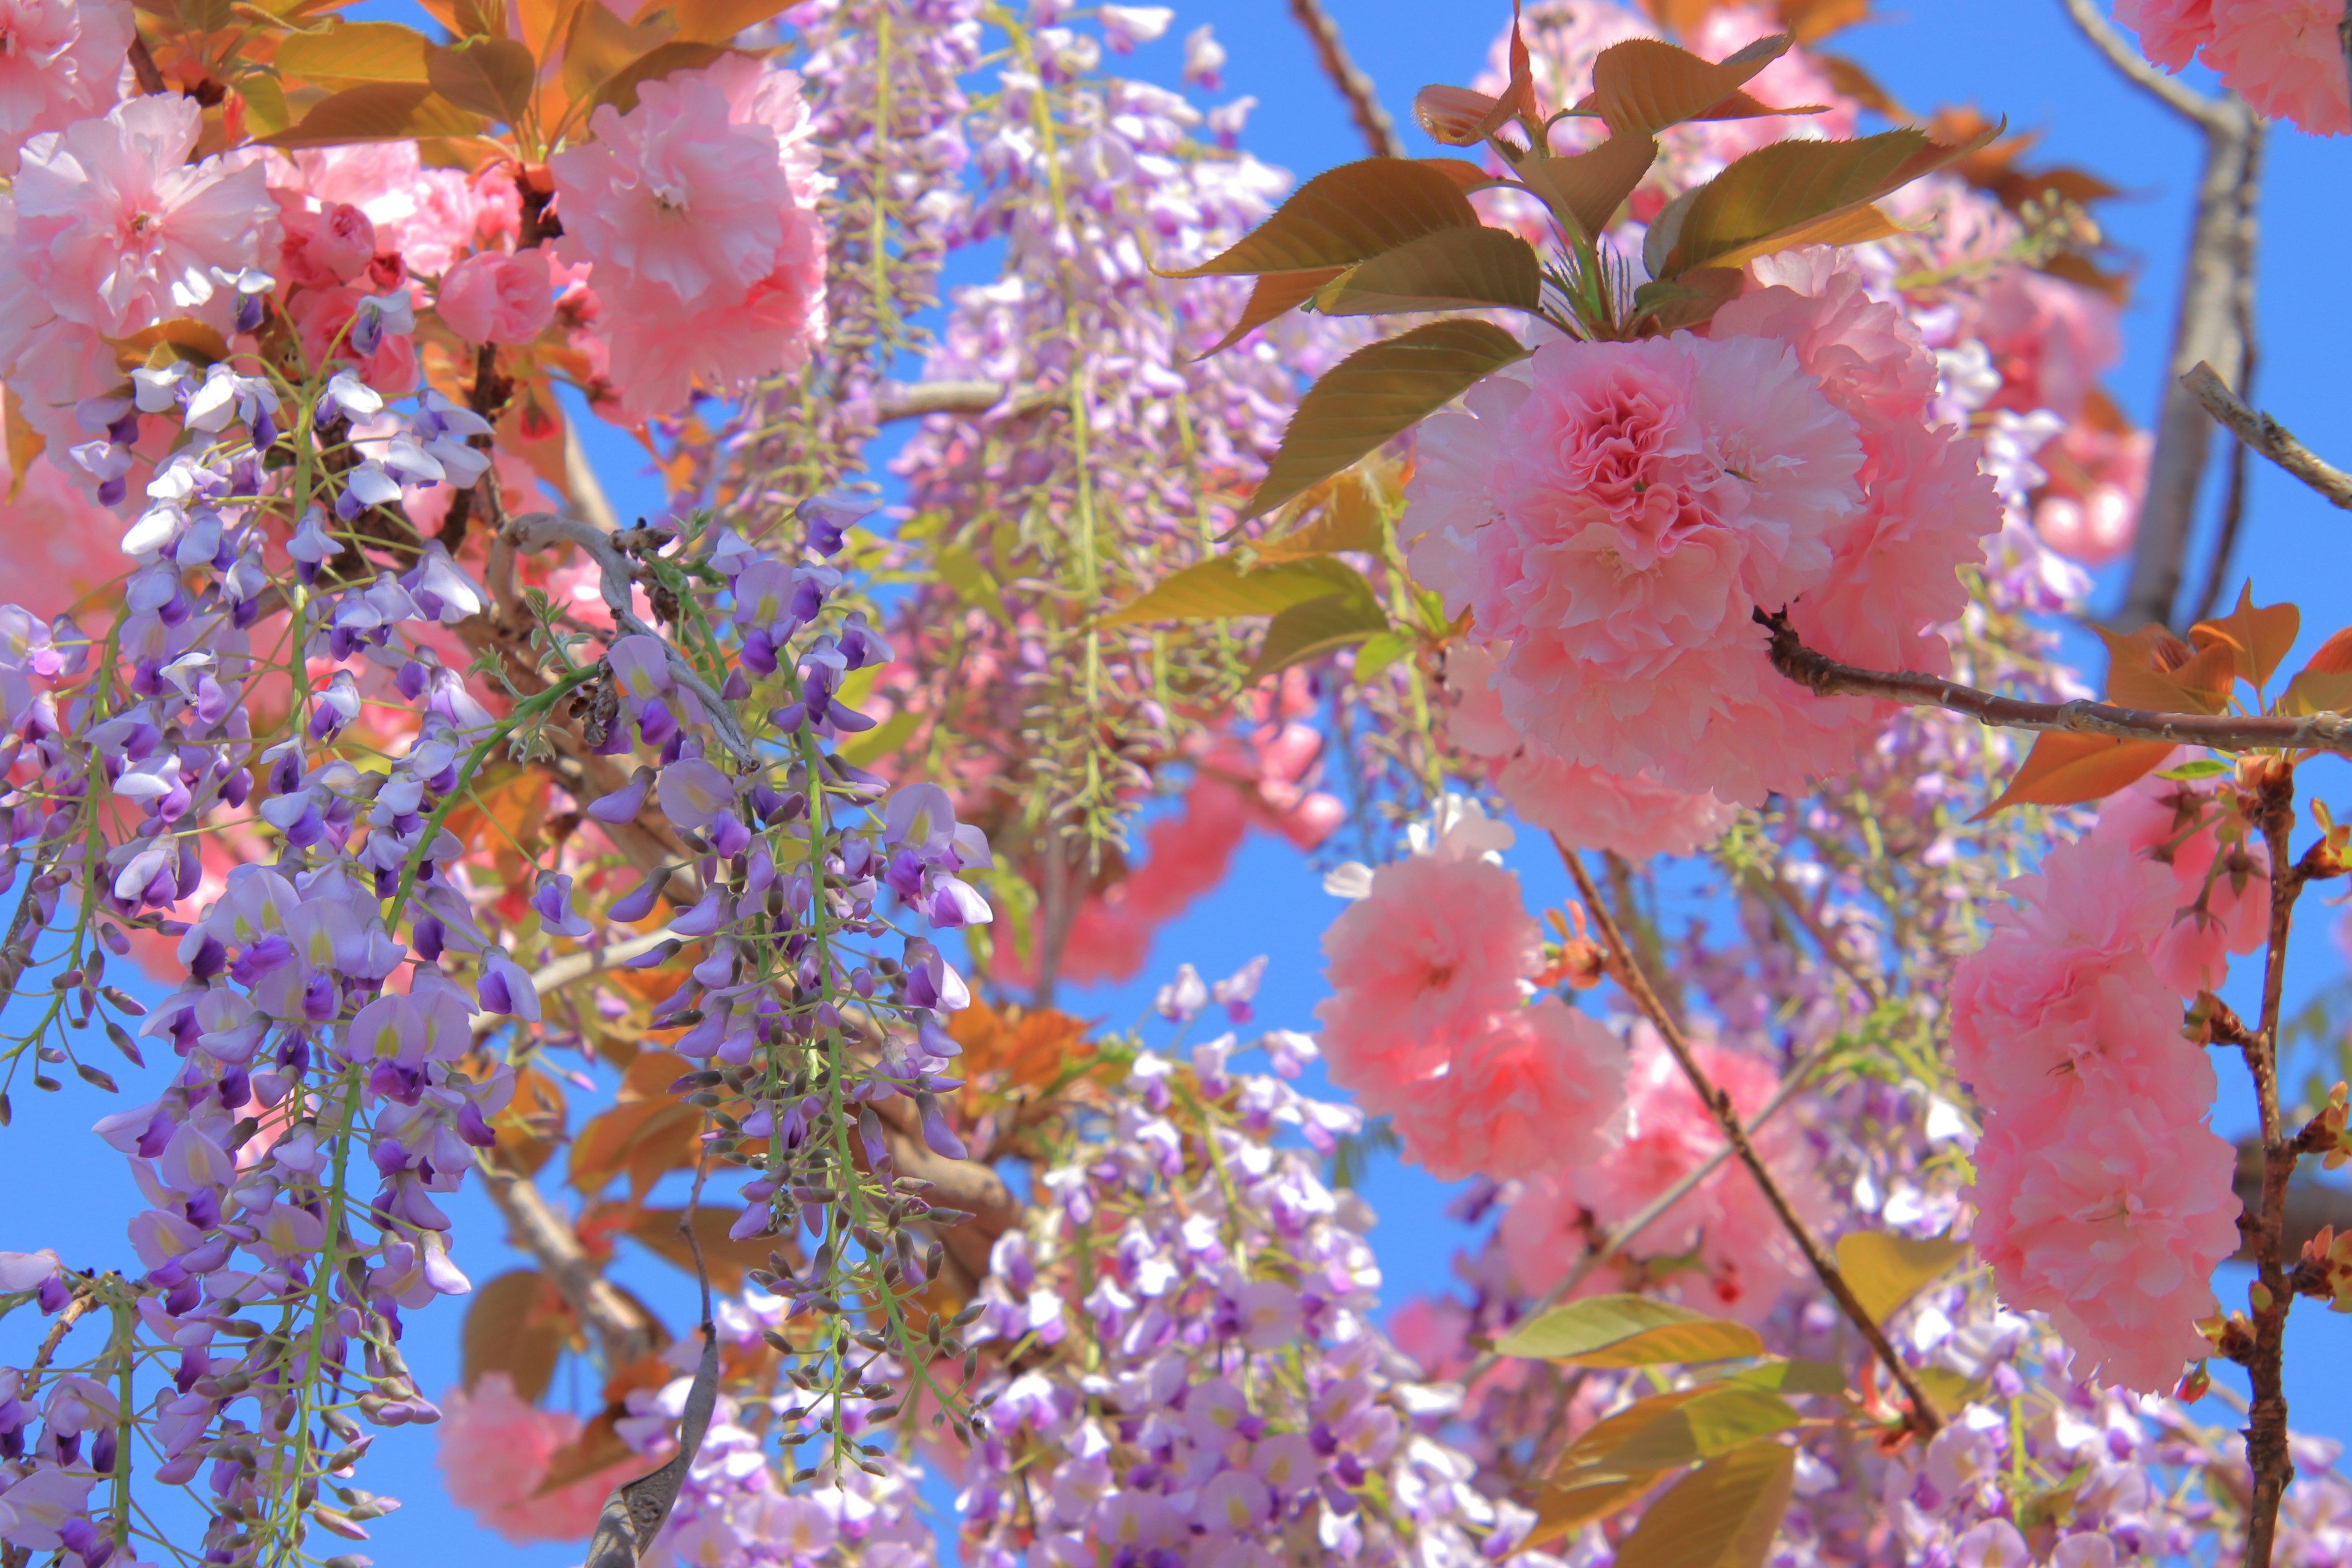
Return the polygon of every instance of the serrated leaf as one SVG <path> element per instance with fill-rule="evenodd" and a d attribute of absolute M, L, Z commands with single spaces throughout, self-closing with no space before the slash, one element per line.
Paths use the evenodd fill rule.
<path fill-rule="evenodd" d="M 1802 1418 L 1779 1394 L 1755 1387 L 1719 1386 L 1662 1412 L 1609 1450 L 1589 1461 L 1598 1469 L 1615 1469 L 1629 1475 L 1655 1473 L 1706 1459 L 1798 1425 Z"/>
<path fill-rule="evenodd" d="M 640 89 L 646 83 L 660 80 L 676 72 L 701 68 L 733 51 L 724 46 L 688 40 L 667 40 L 635 58 L 599 86 L 591 102 L 612 105 L 625 114 L 636 107 Z"/>
<path fill-rule="evenodd" d="M 660 28 L 631 26 L 598 0 L 558 0 L 555 17 L 563 26 L 560 81 L 566 95 L 583 113 L 601 88 L 669 38 Z M 532 21 L 532 7 L 525 5 L 525 27 Z M 551 51 L 541 50 L 537 52 L 544 58 Z"/>
<path fill-rule="evenodd" d="M 2119 706 L 2158 711 L 2182 711 L 2213 715 L 2226 707 L 2234 686 L 2238 654 L 2227 639 L 2209 635 L 2207 647 L 2195 652 L 2163 627 L 2151 625 L 2126 637 L 2095 627 L 2111 655 L 2106 678 L 2106 701 Z"/>
<path fill-rule="evenodd" d="M 458 107 L 499 122 L 516 123 L 529 111 L 538 68 L 528 47 L 507 38 L 481 38 L 457 47 L 433 47 L 425 61 L 427 78 L 435 90 Z"/>
<path fill-rule="evenodd" d="M 1223 554 L 1176 572 L 1102 619 L 1105 627 L 1172 621 L 1219 620 L 1278 613 L 1314 599 L 1342 593 L 1372 597 L 1361 576 L 1343 563 L 1322 557 L 1245 570 L 1236 556 Z"/>
<path fill-rule="evenodd" d="M 1241 316 L 1220 340 L 1194 358 L 1206 359 L 1234 344 L 1254 330 L 1306 302 L 1320 289 L 1345 271 L 1342 268 L 1328 268 L 1291 272 L 1269 273 L 1257 277 Z"/>
<path fill-rule="evenodd" d="M 2076 805 L 2101 799 L 2126 787 L 2158 766 L 2175 750 L 2170 742 L 2120 740 L 2070 731 L 2039 732 L 2027 757 L 1999 795 L 1969 820 L 1978 822 L 2008 806 L 2025 804 L 2051 805 Z"/>
<path fill-rule="evenodd" d="M 1867 69 L 1848 57 L 1811 50 L 1811 61 L 1823 71 L 1835 93 L 1898 122 L 1915 118 L 1887 91 Z"/>
<path fill-rule="evenodd" d="M 1315 295 L 1314 309 L 1322 314 L 1339 316 L 1495 307 L 1533 310 L 1539 302 L 1542 272 L 1536 253 L 1526 241 L 1499 228 L 1451 228 L 1426 235 L 1369 259 L 1340 274 Z"/>
<path fill-rule="evenodd" d="M 1366 684 L 1377 679 L 1412 649 L 1412 640 L 1403 633 L 1393 630 L 1374 635 L 1359 646 L 1351 671 L 1352 679 L 1359 684 Z"/>
<path fill-rule="evenodd" d="M 2274 713 L 2285 717 L 2303 717 L 2320 712 L 2346 713 L 2352 710 L 2352 671 L 2315 671 L 2307 668 L 2294 676 L 2273 706 Z"/>
<path fill-rule="evenodd" d="M 426 58 L 432 41 L 415 29 L 389 22 L 341 21 L 315 32 L 288 34 L 278 42 L 273 62 L 282 81 L 340 88 L 368 82 L 421 83 L 426 80 Z"/>
<path fill-rule="evenodd" d="M 1294 665 L 1351 647 L 1390 628 L 1387 614 L 1373 599 L 1346 594 L 1336 594 L 1315 599 L 1283 611 L 1275 617 L 1244 678 L 1252 682 Z"/>
<path fill-rule="evenodd" d="M 1302 398 L 1264 479 L 1241 515 L 1244 521 L 1263 514 L 1413 426 L 1492 373 L 1529 353 L 1507 331 L 1481 321 L 1454 320 L 1433 322 L 1353 353 L 1325 374 Z"/>
<path fill-rule="evenodd" d="M 1790 37 L 1782 33 L 1759 39 L 1719 62 L 1711 62 L 1677 46 L 1653 38 L 1628 39 L 1602 49 L 1593 63 L 1593 90 L 1577 108 L 1597 114 L 1613 133 L 1632 132 L 1647 135 L 1692 120 L 1816 111 L 1820 106 L 1786 110 L 1765 107 L 1738 89 L 1790 47 Z"/>
<path fill-rule="evenodd" d="M 2201 649 L 2215 643 L 2226 644 L 2232 651 L 2235 675 L 2259 687 L 2266 685 L 2294 641 L 2300 628 L 2300 611 L 2293 602 L 2257 607 L 2252 603 L 2250 582 L 2242 586 L 2241 597 L 2231 614 L 2222 620 L 2199 622 L 2190 631 L 2190 641 Z"/>
<path fill-rule="evenodd" d="M 1883 1321 L 1927 1285 L 1948 1273 L 1969 1256 L 1966 1245 L 1943 1237 L 1923 1240 L 1881 1232 L 1855 1231 L 1840 1237 L 1835 1249 L 1838 1265 L 1857 1299 L 1874 1321 Z"/>
<path fill-rule="evenodd" d="M 1363 465 L 1335 476 L 1300 497 L 1300 509 L 1319 508 L 1312 521 L 1256 545 L 1255 555 L 1260 564 L 1303 560 L 1340 552 L 1380 553 L 1386 542 L 1385 514 L 1401 498 L 1394 490 L 1395 471 L 1368 472 L 1374 465 Z"/>
<path fill-rule="evenodd" d="M 267 139 L 268 143 L 282 149 L 317 147 L 439 136 L 473 136 L 481 131 L 480 121 L 434 92 L 426 82 L 363 84 L 331 94 L 312 106 L 297 125 Z"/>
<path fill-rule="evenodd" d="M 1766 1438 L 1711 1459 L 1653 1502 L 1614 1555 L 1616 1568 L 1758 1568 L 1766 1560 L 1788 1508 L 1793 1486 L 1794 1450 Z"/>
<path fill-rule="evenodd" d="M 1761 1339 L 1745 1324 L 1708 1317 L 1675 1304 L 1637 1295 L 1606 1295 L 1566 1303 L 1517 1327 L 1496 1344 L 1496 1352 L 1506 1356 L 1565 1361 L 1593 1367 L 1622 1367 L 1755 1356 L 1764 1352 Z"/>
<path fill-rule="evenodd" d="M 1737 268 L 1703 268 L 1669 280 L 1646 282 L 1637 287 L 1633 296 L 1636 318 L 1647 317 L 1665 331 L 1702 327 L 1724 305 L 1738 296 L 1744 285 L 1745 274 Z"/>
<path fill-rule="evenodd" d="M 1508 113 L 1498 98 L 1465 88 L 1434 83 L 1417 91 L 1412 105 L 1413 117 L 1430 137 L 1444 145 L 1470 147 L 1483 141 L 1492 128 L 1498 128 Z"/>
<path fill-rule="evenodd" d="M 1682 1405 L 1729 1385 L 1720 1381 L 1714 1381 L 1649 1395 L 1594 1424 L 1568 1445 L 1554 1467 L 1554 1476 L 1564 1478 L 1579 1471 L 1588 1476 L 1606 1471 L 1605 1457 L 1621 1448 L 1652 1423 Z"/>
<path fill-rule="evenodd" d="M 469 1391 L 488 1372 L 506 1373 L 518 1397 L 535 1405 L 547 1390 L 572 1328 L 570 1312 L 537 1270 L 522 1269 L 505 1272 L 476 1288 L 470 1294 L 461 1336 L 461 1384 Z"/>
<path fill-rule="evenodd" d="M 1843 1368 L 1834 1363 L 1803 1359 L 1774 1360 L 1756 1366 L 1738 1369 L 1726 1374 L 1726 1381 L 1745 1386 L 1788 1394 L 1838 1394 L 1846 1392 L 1849 1384 Z"/>
<path fill-rule="evenodd" d="M 1860 211 L 1906 184 L 1965 157 L 1999 133 L 1998 124 L 1954 146 L 1936 142 L 1923 132 L 1906 128 L 1853 141 L 1785 141 L 1768 145 L 1738 160 L 1701 189 L 1685 214 L 1662 278 L 1711 265 L 1729 267 L 1798 243 L 1853 243 L 1853 236 L 1892 231 L 1885 217 Z"/>
<path fill-rule="evenodd" d="M 1644 176 L 1657 156 L 1660 146 L 1654 137 L 1643 133 L 1613 134 L 1592 148 L 1570 156 L 1524 159 L 1514 173 L 1551 211 L 1563 227 L 1588 237 L 1599 235 Z"/>
<path fill-rule="evenodd" d="M 1524 1544 L 1534 1548 L 1568 1531 L 1611 1514 L 1634 1501 L 1655 1482 L 1655 1476 L 1623 1477 L 1602 1471 L 1579 1470 L 1555 1478 L 1538 1491 L 1531 1500 L 1536 1521 Z"/>
<path fill-rule="evenodd" d="M 1482 165 L 1465 160 L 1450 158 L 1423 158 L 1415 161 L 1445 175 L 1466 195 L 1484 189 L 1494 188 L 1505 183 L 1499 176 L 1490 173 Z"/>
<path fill-rule="evenodd" d="M 255 72 L 240 79 L 236 90 L 244 104 L 248 136 L 263 138 L 283 131 L 291 123 L 292 117 L 281 82 L 268 76 Z"/>
<path fill-rule="evenodd" d="M 776 1244 L 772 1237 L 764 1236 L 735 1241 L 728 1235 L 735 1216 L 716 1206 L 694 1210 L 695 1230 L 713 1289 L 730 1296 L 741 1293 L 748 1268 L 764 1266 L 767 1255 Z M 685 1210 L 673 1208 L 645 1208 L 635 1212 L 625 1231 L 636 1242 L 689 1276 L 693 1268 L 693 1253 L 678 1226 Z"/>
<path fill-rule="evenodd" d="M 1915 1370 L 1914 1375 L 1937 1407 L 1946 1411 L 1957 1411 L 1976 1401 L 1985 1390 L 1985 1380 L 1972 1377 L 1946 1367 L 1931 1365 Z"/>
<path fill-rule="evenodd" d="M 1371 158 L 1333 168 L 1308 180 L 1249 236 L 1205 263 L 1160 274 L 1174 279 L 1308 270 L 1349 266 L 1443 228 L 1476 228 L 1481 223 L 1457 183 L 1445 173 L 1412 159 Z"/>
<path fill-rule="evenodd" d="M 650 0 L 632 20 L 638 26 L 666 20 L 677 39 L 725 45 L 747 28 L 770 19 L 784 7 L 775 0 Z"/>

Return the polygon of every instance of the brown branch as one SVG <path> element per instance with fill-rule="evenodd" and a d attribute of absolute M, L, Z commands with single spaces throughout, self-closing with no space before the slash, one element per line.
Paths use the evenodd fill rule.
<path fill-rule="evenodd" d="M 2211 429 L 2199 403 L 2179 380 L 2201 362 L 2234 368 L 2242 384 L 2250 368 L 2248 335 L 2263 128 L 2260 121 L 2236 95 L 2227 95 L 2197 120 L 2206 139 L 2165 383 L 2162 386 L 2147 485 L 2137 524 L 2132 567 L 2119 618 L 2122 625 L 2172 624 L 2210 447 Z"/>
<path fill-rule="evenodd" d="M 2284 1321 L 2294 1298 L 2282 1260 L 2288 1186 L 2298 1159 L 2295 1141 L 2284 1131 L 2280 1108 L 2278 1065 L 2284 979 L 2294 905 L 2305 882 L 2289 851 L 2295 805 L 2292 768 L 2273 761 L 2256 783 L 2253 816 L 2264 837 L 2269 860 L 2271 900 L 2261 1021 L 2246 1058 L 2256 1088 L 2263 1148 L 2262 1205 L 2252 1241 L 2257 1274 L 2269 1297 L 2252 1310 L 2253 1343 L 2245 1357 L 2252 1394 L 2245 1436 L 2247 1459 L 2253 1475 L 2244 1560 L 2249 1566 L 2270 1564 L 2279 1508 L 2295 1472 L 2289 1449 L 2288 1408 L 2284 1388 Z"/>
<path fill-rule="evenodd" d="M 2210 128 L 2224 112 L 2221 100 L 2208 98 L 2157 66 L 2104 15 L 2093 0 L 2062 0 L 2065 9 L 2077 28 L 2119 73 L 2180 115 Z"/>
<path fill-rule="evenodd" d="M 1635 961 L 1624 936 L 1599 898 L 1599 892 L 1579 855 L 1554 837 L 1555 846 L 1576 883 L 1611 961 L 1612 978 L 1656 1029 L 1697 1096 L 1829 1293 L 1867 1342 L 1911 1403 L 1908 1424 L 1923 1439 L 1933 1437 L 1942 1425 L 1940 1415 L 1916 1376 L 1782 1192 L 1759 1153 L 1727 1093 L 1712 1084 L 1699 1066 L 1687 1040 Z"/>
<path fill-rule="evenodd" d="M 486 1160 L 480 1163 L 484 1185 L 509 1225 L 510 1241 L 535 1259 L 541 1271 L 594 1336 L 606 1366 L 623 1367 L 660 1348 L 656 1327 L 629 1298 L 603 1277 L 600 1267 L 588 1256 L 570 1221 L 552 1206 L 530 1178 Z"/>
<path fill-rule="evenodd" d="M 2245 447 L 2252 448 L 2338 508 L 2352 510 L 2352 476 L 2319 458 L 2266 413 L 2256 410 L 2233 393 L 2208 363 L 2200 363 L 2182 378 L 2183 385 L 2212 416 L 2231 431 Z"/>
<path fill-rule="evenodd" d="M 2160 742 L 2237 752 L 2267 749 L 2305 750 L 2352 755 L 2352 718 L 2328 711 L 2296 717 L 2184 714 L 2137 710 L 2086 700 L 2050 703 L 2000 696 L 1944 679 L 1911 672 L 1880 672 L 1845 664 L 1806 647 L 1782 613 L 1768 613 L 1759 608 L 1754 617 L 1771 632 L 1770 658 L 1781 674 L 1822 696 L 1854 695 L 1949 710 L 1999 727 L 2098 735 L 2115 739 Z"/>
<path fill-rule="evenodd" d="M 143 36 L 135 29 L 128 51 L 128 60 L 142 94 L 149 96 L 169 93 L 172 89 L 163 75 Z"/>
<path fill-rule="evenodd" d="M 1404 157 L 1407 153 L 1391 119 L 1379 101 L 1373 83 L 1348 54 L 1337 24 L 1318 0 L 1289 0 L 1290 14 L 1309 35 L 1323 71 L 1345 100 L 1351 119 L 1373 156 Z"/>

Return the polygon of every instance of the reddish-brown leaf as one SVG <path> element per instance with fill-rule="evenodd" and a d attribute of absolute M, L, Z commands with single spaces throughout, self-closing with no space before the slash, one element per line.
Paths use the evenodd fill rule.
<path fill-rule="evenodd" d="M 1565 230 L 1588 237 L 1601 233 L 1653 164 L 1658 152 L 1657 141 L 1647 134 L 1613 134 L 1586 152 L 1564 157 L 1528 158 L 1514 172 L 1547 205 Z"/>
<path fill-rule="evenodd" d="M 1371 158 L 1339 166 L 1309 179 L 1256 229 L 1220 255 L 1201 265 L 1161 274 L 1172 278 L 1306 271 L 1350 266 L 1427 234 L 1446 228 L 1479 226 L 1480 221 L 1457 182 L 1447 174 L 1413 159 Z"/>
<path fill-rule="evenodd" d="M 1664 40 L 1639 38 L 1615 44 L 1601 52 L 1593 66 L 1593 91 L 1576 106 L 1579 112 L 1596 113 L 1613 134 L 1651 134 L 1692 120 L 1819 111 L 1820 105 L 1780 110 L 1760 104 L 1741 90 L 1741 86 L 1786 51 L 1791 41 L 1784 33 L 1761 39 L 1715 63 Z"/>
<path fill-rule="evenodd" d="M 562 1351 L 576 1331 L 577 1321 L 554 1287 L 534 1269 L 507 1271 L 476 1289 L 469 1298 L 462 1331 L 461 1382 L 470 1391 L 481 1376 L 491 1372 L 506 1373 L 518 1396 L 535 1405 L 549 1386 Z"/>
<path fill-rule="evenodd" d="M 2106 700 L 2118 706 L 2166 712 L 2219 713 L 2226 707 L 2236 679 L 2236 657 L 2233 646 L 2219 638 L 2194 649 L 2161 626 L 2150 626 L 2124 637 L 2096 627 L 2111 656 L 2106 680 Z"/>
<path fill-rule="evenodd" d="M 1981 820 L 2008 806 L 2025 804 L 2063 806 L 2105 798 L 2159 766 L 2174 749 L 2170 742 L 2126 741 L 2066 731 L 2046 731 L 2038 735 L 2028 756 L 2002 792 L 1971 820 Z"/>
<path fill-rule="evenodd" d="M 2291 602 L 2260 607 L 2252 605 L 2250 582 L 2242 586 L 2241 597 L 2231 614 L 2222 620 L 2200 622 L 2190 630 L 2190 640 L 2201 648 L 2216 643 L 2226 643 L 2235 653 L 2235 674 L 2257 687 L 2265 686 L 2292 646 L 2300 630 L 2300 609 Z"/>
<path fill-rule="evenodd" d="M 1346 269 L 1337 267 L 1301 271 L 1265 273 L 1256 278 L 1245 308 L 1233 327 L 1217 342 L 1196 357 L 1203 360 L 1229 348 L 1257 328 L 1297 307 Z"/>

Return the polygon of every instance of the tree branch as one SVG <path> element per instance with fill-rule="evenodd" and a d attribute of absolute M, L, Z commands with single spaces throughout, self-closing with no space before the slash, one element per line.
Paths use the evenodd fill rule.
<path fill-rule="evenodd" d="M 1770 658 L 1781 674 L 1822 696 L 1853 695 L 1941 709 L 1975 718 L 1985 724 L 2038 731 L 2061 731 L 2194 746 L 2235 752 L 2277 748 L 2352 755 L 2352 718 L 2328 711 L 2296 717 L 2183 714 L 2135 710 L 2084 700 L 2053 704 L 2000 696 L 1944 679 L 1911 672 L 1880 672 L 1845 664 L 1806 647 L 1782 613 L 1768 613 L 1759 608 L 1754 617 L 1771 632 Z"/>
<path fill-rule="evenodd" d="M 1943 1423 L 1930 1397 L 1826 1252 L 1793 1208 L 1758 1152 L 1727 1094 L 1713 1084 L 1699 1067 L 1685 1036 L 1644 975 L 1580 857 L 1555 836 L 1554 844 L 1573 879 L 1610 959 L 1612 977 L 1655 1028 L 1698 1097 L 1827 1290 L 1870 1346 L 1910 1402 L 1909 1423 L 1923 1439 L 1933 1437 Z"/>
<path fill-rule="evenodd" d="M 1318 0 L 1289 0 L 1290 14 L 1309 35 L 1323 69 L 1347 104 L 1352 121 L 1373 156 L 1404 157 L 1407 153 L 1391 117 L 1379 101 L 1373 83 L 1349 56 L 1337 24 Z"/>
<path fill-rule="evenodd" d="M 2200 363 L 2182 378 L 2183 385 L 2212 416 L 2229 429 L 2244 444 L 2339 508 L 2352 511 L 2352 475 L 2336 468 L 2317 457 L 2266 413 L 2255 409 L 2236 395 L 2209 363 Z"/>
<path fill-rule="evenodd" d="M 596 1340 L 606 1367 L 618 1369 L 658 1350 L 656 1327 L 638 1307 L 606 1279 L 583 1247 L 570 1221 L 550 1204 L 530 1178 L 484 1159 L 479 1162 L 485 1188 L 508 1222 L 511 1242 L 530 1256 Z"/>
<path fill-rule="evenodd" d="M 2211 428 L 2196 399 L 2179 381 L 2200 362 L 2232 368 L 2242 385 L 2250 369 L 2250 340 L 2245 326 L 2251 312 L 2257 198 L 2263 132 L 2261 122 L 2235 94 L 2211 103 L 2211 112 L 2200 118 L 2205 146 L 2171 347 L 2155 427 L 2155 445 L 2120 620 L 2125 626 L 2172 623 L 2210 450 Z"/>
<path fill-rule="evenodd" d="M 2279 1097 L 2278 1063 L 2284 978 L 2293 909 L 2305 879 L 2289 851 L 2294 815 L 2294 776 L 2291 767 L 2273 759 L 2256 785 L 2255 821 L 2263 834 L 2269 858 L 2270 911 L 2261 1022 L 2244 1054 L 2254 1080 L 2263 1142 L 2262 1206 L 2253 1239 L 2256 1272 L 2269 1298 L 2252 1311 L 2254 1342 L 2246 1362 L 2252 1394 L 2245 1436 L 2247 1460 L 2253 1473 L 2244 1562 L 2251 1566 L 2270 1564 L 2279 1508 L 2294 1472 L 2289 1447 L 2288 1408 L 2283 1386 L 2285 1318 L 2294 1300 L 2284 1268 L 2283 1241 L 2289 1184 L 2299 1154 L 2283 1124 Z"/>
<path fill-rule="evenodd" d="M 2223 100 L 2208 98 L 2155 64 L 2102 13 L 2094 0 L 2062 0 L 2065 9 L 2077 28 L 2119 73 L 2180 115 L 2210 129 L 2224 112 Z"/>

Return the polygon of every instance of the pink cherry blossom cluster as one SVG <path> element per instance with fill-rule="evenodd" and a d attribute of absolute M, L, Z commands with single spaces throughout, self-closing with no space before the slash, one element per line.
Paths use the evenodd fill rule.
<path fill-rule="evenodd" d="M 1564 763 L 1654 778 L 1669 791 L 1748 803 L 1846 771 L 1884 716 L 1866 701 L 1815 699 L 1772 670 L 1755 611 L 1787 609 L 1811 646 L 1872 668 L 1943 669 L 1949 658 L 1940 627 L 1967 602 L 1957 569 L 1977 559 L 2000 518 L 1993 489 L 1978 471 L 1974 444 L 1928 424 L 1937 366 L 1906 318 L 1822 254 L 1754 263 L 1751 290 L 1719 311 L 1708 336 L 1540 346 L 1525 369 L 1494 376 L 1468 395 L 1468 412 L 1430 421 L 1402 524 L 1416 576 L 1471 615 L 1475 637 L 1497 647 L 1493 681 L 1506 721 Z"/>
<path fill-rule="evenodd" d="M 2037 872 L 2011 881 L 2014 908 L 1996 910 L 1984 948 L 1962 961 L 1954 976 L 1950 1029 L 1955 1070 L 1974 1089 L 1985 1127 L 1975 1154 L 1976 1243 L 2006 1301 L 2047 1312 L 2083 1360 L 2113 1384 L 2161 1393 L 2210 1348 L 2196 1325 L 2215 1311 L 2210 1270 L 2238 1247 L 2233 1147 L 2205 1126 L 2219 1086 L 2203 1049 L 2182 1035 L 2179 990 L 2158 967 L 2201 982 L 2210 971 L 2193 955 L 2168 943 L 2179 896 L 2176 874 L 2141 847 L 2149 811 L 2135 806 L 2108 818 L 2082 841 L 2053 848 Z"/>
<path fill-rule="evenodd" d="M 2334 0 L 2116 0 L 2116 19 L 2137 31 L 2148 59 L 2177 73 L 2197 58 L 2220 77 L 2223 87 L 2242 96 L 2260 114 L 2289 121 L 2314 135 L 2341 135 L 2352 131 L 2352 95 L 2339 29 L 2345 16 Z"/>
<path fill-rule="evenodd" d="M 731 53 L 706 68 L 644 84 L 630 111 L 602 104 L 590 119 L 594 139 L 558 153 L 550 162 L 563 232 L 554 249 L 568 268 L 583 268 L 595 305 L 582 311 L 607 353 L 623 416 L 633 423 L 685 407 L 697 387 L 729 393 L 799 366 L 824 331 L 825 234 L 816 206 L 833 183 L 823 174 L 799 76 Z"/>
<path fill-rule="evenodd" d="M 1529 983 L 1542 967 L 1538 929 L 1525 910 L 1517 877 L 1498 864 L 1513 831 L 1486 819 L 1474 802 L 1448 796 L 1433 823 L 1416 828 L 1416 852 L 1372 870 L 1351 865 L 1334 874 L 1333 886 L 1355 898 L 1323 937 L 1333 995 L 1318 1006 L 1322 1047 L 1332 1077 L 1370 1113 L 1389 1116 L 1408 1156 L 1446 1181 L 1478 1172 L 1506 1177 L 1601 1158 L 1614 1141 L 1612 1121 L 1624 1097 L 1625 1048 L 1602 1023 L 1551 995 L 1528 1000 Z"/>

